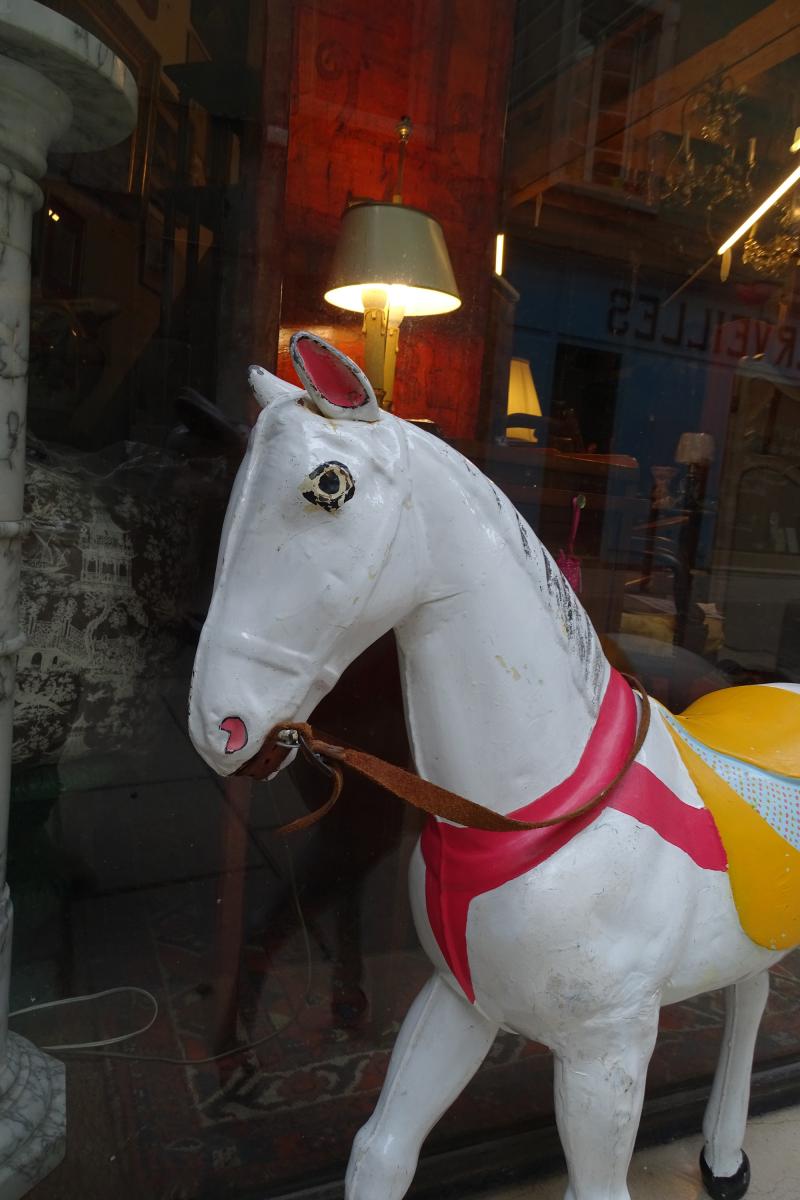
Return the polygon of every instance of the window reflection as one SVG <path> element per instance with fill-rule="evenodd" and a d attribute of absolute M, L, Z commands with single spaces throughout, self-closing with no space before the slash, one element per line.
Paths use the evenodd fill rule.
<path fill-rule="evenodd" d="M 17 919 L 14 990 L 20 1004 L 134 983 L 155 993 L 163 1010 L 156 1027 L 126 1051 L 189 1063 L 70 1060 L 77 1128 L 95 1131 L 40 1192 L 60 1198 L 76 1187 L 187 1197 L 287 1195 L 340 1176 L 353 1134 L 373 1108 L 400 1020 L 428 973 L 409 918 L 405 870 L 420 824 L 369 785 L 355 783 L 327 822 L 285 846 L 273 828 L 321 802 L 324 784 L 299 763 L 270 785 L 223 784 L 207 772 L 185 738 L 185 710 L 194 650 L 209 600 L 224 509 L 253 419 L 245 368 L 257 361 L 291 379 L 289 336 L 307 327 L 363 363 L 362 318 L 324 302 L 343 212 L 353 201 L 391 202 L 397 180 L 397 119 L 411 112 L 402 199 L 441 222 L 463 306 L 442 316 L 403 320 L 394 391 L 396 412 L 452 442 L 507 494 L 554 555 L 569 551 L 579 565 L 581 595 L 610 659 L 676 710 L 714 688 L 760 681 L 800 681 L 800 364 L 797 189 L 789 190 L 723 261 L 718 246 L 795 165 L 799 56 L 786 8 L 755 0 L 697 6 L 598 0 L 507 0 L 487 15 L 479 0 L 389 5 L 141 0 L 60 0 L 49 5 L 92 31 L 129 63 L 141 92 L 138 128 L 130 140 L 103 154 L 53 156 L 36 229 L 33 266 L 27 539 L 21 607 L 29 642 L 19 660 L 11 856 Z M 431 1136 L 421 1177 L 435 1189 L 436 1153 L 470 1146 L 552 1123 L 551 1062 L 543 1049 L 502 1034 L 483 1069 Z M 387 636 L 351 668 L 314 719 L 333 734 L 404 765 L 409 761 L 394 642 Z M 722 1008 L 716 995 L 667 1010 L 649 1078 L 652 1097 L 704 1086 L 716 1058 Z M 798 1059 L 798 966 L 791 956 L 778 970 L 757 1056 L 760 1067 Z M 25 1030 L 38 1042 L 101 1039 L 138 1024 L 138 1010 L 114 1001 L 91 1014 L 26 1017 Z M 522 411 L 509 407 L 510 361 L 528 363 L 537 401 Z M 585 500 L 570 550 L 573 499 Z M 22 431 L 9 425 L 0 444 L 11 448 Z"/>

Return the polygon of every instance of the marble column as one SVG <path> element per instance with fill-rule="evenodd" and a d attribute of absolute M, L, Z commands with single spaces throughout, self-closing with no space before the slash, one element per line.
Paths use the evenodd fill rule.
<path fill-rule="evenodd" d="M 14 686 L 17 654 L 24 640 L 17 621 L 23 511 L 32 217 L 43 201 L 37 181 L 45 172 L 48 151 L 89 151 L 113 145 L 131 133 L 136 121 L 137 97 L 135 82 L 121 60 L 86 31 L 33 0 L 0 0 L 0 1200 L 17 1200 L 64 1157 L 66 1123 L 64 1067 L 23 1038 L 8 1031 L 8 1002 L 12 931 L 12 906 L 5 880 Z"/>

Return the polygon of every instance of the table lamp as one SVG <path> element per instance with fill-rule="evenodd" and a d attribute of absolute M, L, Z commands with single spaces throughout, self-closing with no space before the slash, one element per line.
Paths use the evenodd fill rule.
<path fill-rule="evenodd" d="M 713 461 L 715 450 L 713 435 L 705 432 L 684 432 L 680 436 L 675 453 L 675 462 L 685 467 L 686 471 L 684 503 L 689 509 L 702 503 L 709 464 Z"/>
<path fill-rule="evenodd" d="M 542 412 L 529 361 L 521 358 L 511 358 L 510 363 L 507 408 L 508 419 L 514 416 L 523 416 L 529 418 L 541 417 Z M 506 425 L 506 438 L 537 443 L 536 430 L 531 426 L 510 426 Z"/>
<path fill-rule="evenodd" d="M 404 118 L 398 126 L 401 144 L 398 190 L 391 203 L 365 201 L 352 204 L 344 214 L 325 297 L 329 303 L 352 312 L 364 313 L 365 351 L 365 371 L 384 409 L 391 409 L 400 324 L 405 316 L 428 316 L 457 310 L 461 302 L 441 226 L 426 212 L 402 204 L 400 195 L 405 147 L 411 128 L 410 119 Z"/>
<path fill-rule="evenodd" d="M 685 432 L 680 435 L 675 454 L 675 461 L 682 465 L 710 464 L 714 457 L 714 440 L 711 434 L 703 432 Z"/>

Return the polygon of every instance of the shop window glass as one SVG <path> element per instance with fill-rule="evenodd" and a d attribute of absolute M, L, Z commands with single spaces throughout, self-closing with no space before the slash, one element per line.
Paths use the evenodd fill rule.
<path fill-rule="evenodd" d="M 343 212 L 350 202 L 402 200 L 440 222 L 461 298 L 459 309 L 402 321 L 393 410 L 461 450 L 512 502 L 555 557 L 568 546 L 575 497 L 583 504 L 572 554 L 580 563 L 581 597 L 610 660 L 677 712 L 706 691 L 755 682 L 800 683 L 800 199 L 793 189 L 723 261 L 718 246 L 796 164 L 800 59 L 788 7 L 749 0 L 688 5 L 601 0 L 501 0 L 488 16 L 483 0 L 411 0 L 402 6 L 315 0 L 56 0 L 48 6 L 89 29 L 129 65 L 140 93 L 134 134 L 107 152 L 52 155 L 34 235 L 26 505 L 32 528 L 24 549 L 20 607 L 29 642 L 18 663 L 10 877 L 16 908 L 12 993 L 16 1006 L 132 985 L 158 998 L 159 1020 L 115 1057 L 67 1056 L 71 1090 L 68 1158 L 36 1196 L 288 1197 L 341 1179 L 354 1134 L 374 1108 L 400 1022 L 431 970 L 413 929 L 406 874 L 422 820 L 368 783 L 349 778 L 342 802 L 314 830 L 284 841 L 274 830 L 327 798 L 326 782 L 300 759 L 269 784 L 214 777 L 189 743 L 185 720 L 193 657 L 210 600 L 225 505 L 257 411 L 246 381 L 250 362 L 297 382 L 288 350 L 292 333 L 309 328 L 364 365 L 363 317 L 324 300 Z M 433 1195 L 461 1195 L 481 1153 L 483 1180 L 553 1154 L 552 1060 L 545 1048 L 502 1032 L 475 1078 L 429 1136 L 418 1177 Z M 410 766 L 396 647 L 389 633 L 353 664 L 313 716 L 320 728 L 393 761 Z M 666 1010 L 649 1074 L 647 1113 L 665 1134 L 671 1094 L 685 1116 L 707 1086 L 721 1041 L 722 999 L 715 992 Z M 800 1062 L 800 966 L 792 954 L 777 969 L 756 1056 L 756 1088 L 769 1103 L 771 1068 Z M 39 1044 L 104 1040 L 144 1023 L 142 1002 L 115 995 L 88 1009 L 41 1011 L 14 1024 Z M 510 360 L 528 363 L 536 400 L 509 424 Z M 401 180 L 397 125 L 412 116 Z M 506 235 L 503 270 L 495 272 L 496 234 Z"/>

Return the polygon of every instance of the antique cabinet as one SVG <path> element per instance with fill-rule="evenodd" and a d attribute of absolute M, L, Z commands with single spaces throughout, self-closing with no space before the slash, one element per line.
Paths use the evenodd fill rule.
<path fill-rule="evenodd" d="M 720 470 L 719 508 L 712 557 L 712 596 L 724 614 L 726 652 L 744 666 L 799 679 L 800 631 L 796 612 L 800 597 L 800 440 L 797 423 L 800 384 L 763 360 L 743 360 L 735 374 L 729 423 Z"/>

